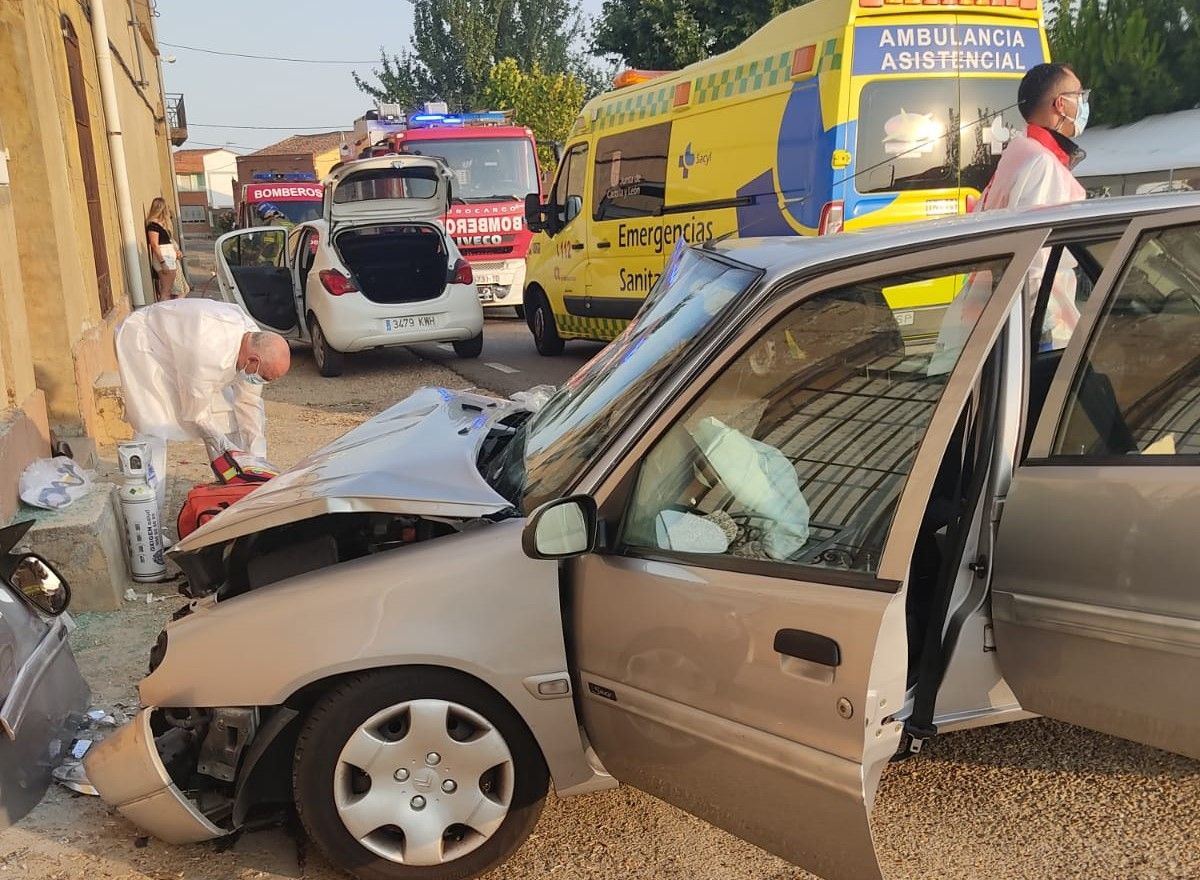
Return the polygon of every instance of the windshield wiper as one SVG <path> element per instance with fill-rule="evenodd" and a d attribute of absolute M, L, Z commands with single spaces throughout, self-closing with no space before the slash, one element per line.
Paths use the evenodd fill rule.
<path fill-rule="evenodd" d="M 514 194 L 494 194 L 486 196 L 474 196 L 467 199 L 470 202 L 483 202 L 505 200 L 522 201 L 521 197 Z"/>

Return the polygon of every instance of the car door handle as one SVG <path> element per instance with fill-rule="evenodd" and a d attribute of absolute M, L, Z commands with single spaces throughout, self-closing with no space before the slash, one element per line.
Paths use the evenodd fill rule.
<path fill-rule="evenodd" d="M 611 247 L 611 242 L 609 241 L 601 240 L 596 242 L 596 247 L 600 249 L 606 249 Z"/>
<path fill-rule="evenodd" d="M 841 661 L 839 644 L 831 638 L 810 631 L 794 629 L 781 629 L 776 634 L 774 640 L 774 649 L 777 653 L 831 667 L 838 667 Z"/>
<path fill-rule="evenodd" d="M 582 243 L 580 243 L 572 243 L 571 248 L 573 250 L 583 250 L 586 246 Z"/>

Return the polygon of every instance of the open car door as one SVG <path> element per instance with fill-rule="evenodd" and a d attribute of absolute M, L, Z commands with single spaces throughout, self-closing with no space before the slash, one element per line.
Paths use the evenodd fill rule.
<path fill-rule="evenodd" d="M 992 590 L 996 648 L 1005 677 L 1026 710 L 1200 759 L 1200 600 L 1196 528 L 1200 520 L 1200 211 L 1190 208 L 1132 222 L 1113 253 L 1055 373 L 1026 459 L 1016 469 L 1001 517 Z"/>
<path fill-rule="evenodd" d="M 51 781 L 51 770 L 61 762 L 88 704 L 90 691 L 79 670 L 67 640 L 67 624 L 62 615 L 69 601 L 69 589 L 45 561 L 28 553 L 8 554 L 34 523 L 25 521 L 0 529 L 0 830 L 8 827 L 30 812 L 41 801 Z M 29 599 L 38 596 L 39 606 Z"/>
<path fill-rule="evenodd" d="M 868 817 L 879 777 L 900 743 L 908 667 L 906 605 L 912 560 L 938 472 L 975 384 L 1046 230 L 1038 228 L 986 240 L 942 245 L 809 277 L 765 296 L 742 290 L 746 270 L 700 251 L 687 251 L 630 330 L 572 380 L 579 385 L 618 381 L 625 363 L 670 350 L 675 335 L 691 336 L 734 287 L 740 313 L 720 318 L 726 335 L 707 344 L 676 392 L 665 391 L 598 486 L 581 486 L 598 503 L 606 546 L 571 562 L 566 575 L 568 639 L 586 734 L 607 769 L 620 779 L 831 880 L 880 878 Z M 898 286 L 957 279 L 958 296 L 946 312 L 938 343 L 907 337 L 885 294 Z"/>
<path fill-rule="evenodd" d="M 293 230 L 289 239 L 289 230 L 283 227 L 256 227 L 251 229 L 236 230 L 219 237 L 215 244 L 218 283 L 221 300 L 241 305 L 264 330 L 270 330 L 290 338 L 298 338 L 301 333 L 300 305 L 289 261 L 301 230 Z"/>

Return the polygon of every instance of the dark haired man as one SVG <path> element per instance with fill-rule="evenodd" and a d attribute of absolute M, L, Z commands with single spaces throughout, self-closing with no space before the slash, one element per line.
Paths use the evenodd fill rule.
<path fill-rule="evenodd" d="M 1038 64 L 1026 73 L 1018 89 L 1018 108 L 1028 124 L 1025 136 L 1015 136 L 1004 150 L 992 179 L 984 191 L 979 204 L 979 210 L 1057 205 L 1086 199 L 1086 192 L 1070 171 L 1084 154 L 1072 139 L 1083 132 L 1089 116 L 1089 92 L 1068 65 L 1060 63 Z M 1059 265 L 1046 313 L 1043 342 L 1046 348 L 1064 347 L 1078 321 L 1079 313 L 1075 303 L 1075 261 L 1065 253 Z M 1030 298 L 1036 297 L 1044 276 L 1046 255 L 1044 250 L 1031 267 L 1026 280 L 1026 291 Z"/>

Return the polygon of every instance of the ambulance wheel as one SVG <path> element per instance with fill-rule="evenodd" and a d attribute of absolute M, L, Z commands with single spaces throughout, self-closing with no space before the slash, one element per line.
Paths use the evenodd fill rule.
<path fill-rule="evenodd" d="M 318 320 L 314 314 L 309 316 L 309 327 L 314 359 L 320 375 L 324 377 L 335 377 L 341 375 L 344 369 L 345 355 L 331 346 L 325 336 Z"/>
<path fill-rule="evenodd" d="M 545 296 L 539 292 L 533 302 L 529 320 L 530 326 L 538 353 L 544 356 L 557 356 L 562 354 L 565 346 L 564 340 L 558 334 L 553 313 Z"/>

